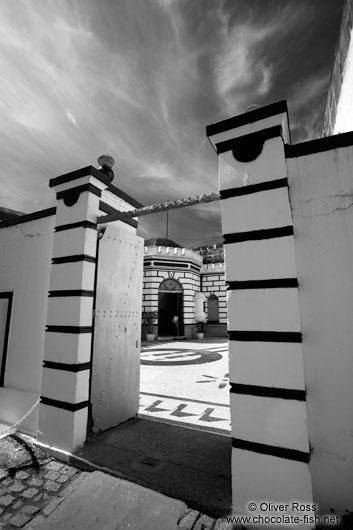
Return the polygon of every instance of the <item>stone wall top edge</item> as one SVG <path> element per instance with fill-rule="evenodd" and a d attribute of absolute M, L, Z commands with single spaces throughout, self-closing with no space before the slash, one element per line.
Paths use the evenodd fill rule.
<path fill-rule="evenodd" d="M 0 224 L 0 229 L 3 228 L 12 226 L 48 217 L 56 215 L 56 207 L 52 207 L 46 209 L 34 212 L 29 214 L 25 214 L 21 216 L 1 221 Z"/>
<path fill-rule="evenodd" d="M 285 145 L 285 154 L 286 158 L 294 158 L 298 157 L 327 151 L 332 150 L 339 148 L 349 147 L 353 146 L 353 132 L 347 132 L 339 134 L 316 139 L 301 143 L 292 145 Z"/>

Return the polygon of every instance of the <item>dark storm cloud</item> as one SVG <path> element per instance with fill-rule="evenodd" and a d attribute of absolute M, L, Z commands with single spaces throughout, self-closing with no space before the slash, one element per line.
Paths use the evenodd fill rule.
<path fill-rule="evenodd" d="M 100 0 L 45 0 L 1 0 L 0 62 L 1 66 L 0 91 L 1 144 L 2 148 L 1 205 L 19 210 L 32 211 L 54 204 L 52 192 L 47 186 L 49 178 L 91 164 L 96 165 L 96 156 L 108 151 L 116 160 L 116 184 L 145 204 L 217 190 L 217 159 L 205 137 L 205 125 L 239 113 L 252 103 L 263 105 L 282 98 L 288 99 L 294 139 L 300 141 L 318 135 L 320 127 L 342 7 L 342 0 Z M 210 204 L 170 214 L 170 237 L 191 246 L 199 241 L 215 241 L 220 235 L 220 205 Z M 142 234 L 164 235 L 165 214 L 141 220 Z"/>

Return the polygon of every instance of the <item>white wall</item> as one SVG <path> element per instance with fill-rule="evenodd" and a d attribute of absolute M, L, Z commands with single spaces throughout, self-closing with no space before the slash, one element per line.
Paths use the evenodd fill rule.
<path fill-rule="evenodd" d="M 299 289 L 299 298 L 303 337 L 303 345 L 308 414 L 309 438 L 313 451 L 310 463 L 315 501 L 326 511 L 333 508 L 341 512 L 353 510 L 353 308 L 353 146 L 299 157 L 287 160 L 290 195 L 293 216 Z"/>
<path fill-rule="evenodd" d="M 41 390 L 42 366 L 44 351 L 44 340 L 47 311 L 50 265 L 51 261 L 55 215 L 6 227 L 0 229 L 0 292 L 10 291 L 14 293 L 5 373 L 4 388 L 0 388 L 0 420 L 7 423 L 16 421 L 28 408 L 33 403 L 34 395 L 39 395 Z"/>
<path fill-rule="evenodd" d="M 352 91 L 353 81 L 353 40 L 352 38 L 353 30 L 350 28 L 350 42 L 344 68 L 341 90 L 337 106 L 335 120 L 333 127 L 333 134 L 337 134 L 352 131 L 353 129 L 353 95 Z"/>

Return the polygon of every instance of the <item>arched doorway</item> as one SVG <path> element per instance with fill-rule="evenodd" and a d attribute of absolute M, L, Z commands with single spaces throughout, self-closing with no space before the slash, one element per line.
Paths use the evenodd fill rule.
<path fill-rule="evenodd" d="M 217 296 L 213 293 L 211 293 L 208 298 L 207 303 L 207 321 L 213 323 L 219 323 L 219 300 Z"/>
<path fill-rule="evenodd" d="M 183 293 L 181 284 L 176 280 L 172 278 L 167 279 L 162 281 L 159 287 L 158 298 L 158 336 L 175 336 L 177 335 L 181 336 L 184 334 L 183 311 Z M 176 315 L 178 318 L 178 328 L 173 320 Z"/>

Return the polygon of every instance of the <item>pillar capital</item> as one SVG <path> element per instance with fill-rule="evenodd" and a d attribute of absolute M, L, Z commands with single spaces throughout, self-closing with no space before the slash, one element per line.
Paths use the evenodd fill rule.
<path fill-rule="evenodd" d="M 290 141 L 286 100 L 236 116 L 209 126 L 206 129 L 207 134 L 218 155 L 219 161 L 219 177 L 221 197 L 224 198 L 230 190 L 236 189 L 235 193 L 250 193 L 265 184 L 266 189 L 280 186 L 279 181 L 284 182 L 287 177 L 284 144 Z"/>
<path fill-rule="evenodd" d="M 71 189 L 72 188 L 83 183 L 91 182 L 96 184 L 100 189 L 104 189 L 110 185 L 111 179 L 102 172 L 98 170 L 93 166 L 86 166 L 86 167 L 64 174 L 54 178 L 50 179 L 49 186 L 57 192 Z"/>
<path fill-rule="evenodd" d="M 210 125 L 206 127 L 206 134 L 214 148 L 218 154 L 232 150 L 233 146 L 232 142 L 245 136 L 254 135 L 253 139 L 258 138 L 258 139 L 267 137 L 282 136 L 285 143 L 291 144 L 290 137 L 287 103 L 285 99 L 264 107 L 262 107 Z"/>
<path fill-rule="evenodd" d="M 111 179 L 102 172 L 92 166 L 88 166 L 78 170 L 53 178 L 49 182 L 49 186 L 53 189 L 56 194 L 57 203 L 56 222 L 55 230 L 58 231 L 68 227 L 72 227 L 80 225 L 86 226 L 87 222 L 96 224 L 99 211 L 99 202 L 103 192 L 109 187 Z"/>
<path fill-rule="evenodd" d="M 88 166 L 77 170 L 54 178 L 49 181 L 49 185 L 56 193 L 56 197 L 58 201 L 62 199 L 65 206 L 69 207 L 76 204 L 81 194 L 82 193 L 87 191 L 99 198 L 101 197 L 103 190 L 107 189 L 110 183 L 110 179 L 103 173 L 92 166 Z"/>

